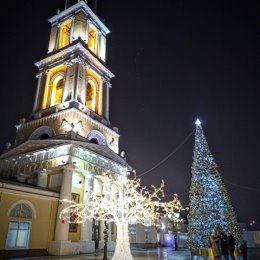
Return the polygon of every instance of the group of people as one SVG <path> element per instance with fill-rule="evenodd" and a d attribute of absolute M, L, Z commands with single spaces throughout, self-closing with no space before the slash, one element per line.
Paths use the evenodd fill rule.
<path fill-rule="evenodd" d="M 212 249 L 213 257 L 214 260 L 220 260 L 222 255 L 224 260 L 229 260 L 229 255 L 231 259 L 231 260 L 235 260 L 235 254 L 234 256 L 235 248 L 235 240 L 234 236 L 230 233 L 227 233 L 221 232 L 220 235 L 216 235 L 213 231 L 210 238 L 209 243 Z M 244 260 L 247 260 L 247 244 L 245 240 L 241 244 L 240 248 L 241 254 Z"/>

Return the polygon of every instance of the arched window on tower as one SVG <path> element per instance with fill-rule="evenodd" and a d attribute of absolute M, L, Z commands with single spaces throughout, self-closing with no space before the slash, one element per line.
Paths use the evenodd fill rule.
<path fill-rule="evenodd" d="M 95 112 L 96 110 L 97 91 L 96 85 L 95 84 L 92 80 L 88 80 L 87 83 L 87 90 L 86 105 L 88 108 Z"/>
<path fill-rule="evenodd" d="M 88 48 L 95 54 L 97 54 L 98 40 L 98 32 L 96 28 L 92 25 L 89 25 L 89 29 L 88 44 Z"/>
<path fill-rule="evenodd" d="M 59 45 L 59 49 L 64 47 L 70 44 L 71 25 L 71 20 L 68 20 L 64 22 L 61 25 L 60 30 Z"/>
<path fill-rule="evenodd" d="M 59 104 L 62 103 L 62 99 L 64 86 L 64 76 L 62 75 L 54 75 L 53 79 L 51 81 L 49 93 L 48 103 L 47 107 L 51 107 Z"/>

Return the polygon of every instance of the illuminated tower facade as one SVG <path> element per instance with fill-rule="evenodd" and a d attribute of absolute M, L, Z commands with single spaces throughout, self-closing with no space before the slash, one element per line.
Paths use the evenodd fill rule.
<path fill-rule="evenodd" d="M 107 27 L 102 23 L 85 1 L 80 1 L 75 4 L 69 5 L 74 1 L 67 1 L 66 4 L 68 8 L 49 19 L 52 26 L 51 30 L 47 57 L 35 64 L 39 70 L 37 77 L 38 81 L 35 100 L 32 115 L 29 121 L 22 119 L 20 123 L 17 127 L 17 132 L 16 145 L 20 145 L 28 140 L 44 139 L 65 134 L 72 131 L 94 143 L 106 145 L 115 152 L 118 153 L 118 141 L 119 137 L 116 127 L 112 129 L 109 120 L 109 93 L 111 86 L 110 81 L 114 76 L 105 65 L 106 53 L 106 38 L 109 31 Z"/>
<path fill-rule="evenodd" d="M 71 199 L 80 203 L 88 200 L 88 190 L 92 189 L 102 196 L 102 183 L 103 173 L 108 171 L 115 175 L 124 175 L 130 168 L 126 162 L 125 158 L 119 155 L 119 136 L 117 127 L 112 127 L 109 118 L 109 92 L 111 88 L 110 80 L 115 76 L 105 65 L 106 57 L 106 41 L 109 30 L 96 15 L 97 1 L 79 1 L 67 0 L 63 11 L 59 11 L 50 19 L 51 29 L 48 50 L 46 57 L 35 64 L 38 68 L 36 94 L 32 113 L 28 119 L 22 118 L 16 127 L 17 133 L 14 148 L 7 150 L 0 158 L 0 227 L 2 231 L 0 235 L 0 255 L 17 250 L 25 250 L 29 255 L 36 251 L 56 255 L 65 255 L 92 252 L 97 248 L 103 248 L 103 222 L 89 222 L 82 226 L 71 224 L 67 221 L 60 220 L 59 213 L 64 206 L 58 200 Z M 110 227 L 108 248 L 113 249 L 113 227 Z"/>

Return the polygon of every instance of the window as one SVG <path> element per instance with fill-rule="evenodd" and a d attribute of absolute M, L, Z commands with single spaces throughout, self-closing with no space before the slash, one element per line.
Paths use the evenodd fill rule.
<path fill-rule="evenodd" d="M 88 46 L 88 48 L 95 54 L 97 54 L 97 49 L 98 37 L 98 33 L 96 28 L 92 25 L 90 25 L 89 28 Z"/>
<path fill-rule="evenodd" d="M 96 110 L 96 87 L 95 83 L 91 80 L 90 79 L 87 83 L 87 90 L 86 105 L 88 108 L 94 111 Z"/>
<path fill-rule="evenodd" d="M 59 74 L 59 75 L 54 76 L 52 80 L 51 81 L 51 85 L 50 85 L 48 102 L 47 107 L 51 107 L 59 104 L 62 103 L 63 92 L 64 86 L 64 76 Z"/>
<path fill-rule="evenodd" d="M 30 207 L 25 204 L 19 204 L 15 206 L 11 211 L 9 216 L 11 217 L 22 218 L 32 218 L 32 213 Z"/>
<path fill-rule="evenodd" d="M 30 223 L 31 222 L 26 222 L 10 221 L 8 231 L 6 243 L 6 247 L 12 249 L 10 248 L 17 249 L 28 248 L 29 241 Z"/>
<path fill-rule="evenodd" d="M 57 76 L 53 82 L 52 90 L 51 101 L 51 106 L 54 106 L 61 103 L 62 102 L 62 98 L 64 83 L 64 78 L 61 76 Z"/>
<path fill-rule="evenodd" d="M 72 182 L 72 186 L 75 188 L 82 189 L 83 183 L 83 176 L 79 174 L 74 172 L 73 175 Z"/>
<path fill-rule="evenodd" d="M 70 40 L 71 26 L 71 21 L 69 20 L 70 21 L 66 21 L 63 23 L 62 24 L 60 28 L 60 35 L 59 44 L 59 48 L 62 48 L 70 44 Z"/>
<path fill-rule="evenodd" d="M 103 187 L 102 182 L 100 179 L 95 178 L 94 181 L 94 190 L 93 190 L 96 194 L 101 195 L 102 195 L 103 191 Z"/>

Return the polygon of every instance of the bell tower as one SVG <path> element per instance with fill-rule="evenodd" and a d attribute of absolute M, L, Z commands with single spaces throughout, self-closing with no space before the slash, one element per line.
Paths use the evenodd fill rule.
<path fill-rule="evenodd" d="M 16 248 L 12 241 L 19 241 L 15 238 L 10 240 L 8 229 L 9 217 L 6 213 L 7 209 L 27 200 L 29 208 L 36 210 L 31 224 L 27 242 L 28 250 L 42 249 L 52 255 L 68 255 L 93 252 L 97 249 L 104 247 L 103 233 L 105 226 L 103 222 L 95 223 L 88 221 L 83 225 L 75 225 L 59 218 L 61 210 L 68 205 L 67 201 L 61 204 L 60 200 L 72 200 L 77 203 L 89 201 L 89 190 L 102 195 L 104 177 L 108 172 L 115 177 L 124 176 L 131 170 L 123 154 L 119 155 L 119 136 L 117 127 L 112 127 L 109 118 L 109 93 L 111 89 L 111 80 L 115 75 L 106 67 L 106 39 L 110 31 L 96 15 L 96 0 L 80 1 L 67 0 L 64 10 L 49 19 L 51 26 L 48 49 L 45 57 L 35 64 L 38 68 L 35 100 L 31 115 L 27 118 L 22 118 L 16 126 L 17 130 L 16 138 L 14 147 L 9 147 L 0 157 L 0 181 L 1 191 L 6 190 L 6 196 L 0 194 L 1 202 L 5 207 L 0 208 L 0 214 L 1 218 L 0 229 L 4 231 L 0 240 L 0 250 L 8 244 Z M 108 238 L 108 248 L 114 248 L 115 244 L 111 239 L 112 226 Z M 28 241 L 35 241 L 32 245 Z"/>
<path fill-rule="evenodd" d="M 16 146 L 32 138 L 46 138 L 66 134 L 72 130 L 89 141 L 98 143 L 98 140 L 90 139 L 93 135 L 89 134 L 94 130 L 102 137 L 102 142 L 107 144 L 114 152 L 118 153 L 118 141 L 119 137 L 117 128 L 112 128 L 109 119 L 109 92 L 111 88 L 111 80 L 114 76 L 105 65 L 106 57 L 106 38 L 110 31 L 97 16 L 87 3 L 91 4 L 92 8 L 96 9 L 97 5 L 97 1 L 73 0 L 67 0 L 65 5 L 66 9 L 49 19 L 51 25 L 51 29 L 47 56 L 35 64 L 38 68 L 39 72 L 37 75 L 38 81 L 33 109 L 30 120 L 22 119 L 17 129 Z M 39 127 L 44 127 L 47 132 L 39 131 Z M 69 127 L 78 125 L 77 129 Z"/>

